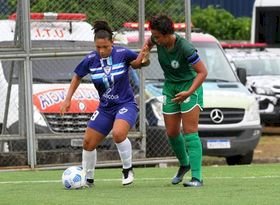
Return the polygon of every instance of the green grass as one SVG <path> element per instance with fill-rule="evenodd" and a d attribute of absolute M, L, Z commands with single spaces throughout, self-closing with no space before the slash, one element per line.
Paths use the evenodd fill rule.
<path fill-rule="evenodd" d="M 206 204 L 225 205 L 229 204 L 240 205 L 250 205 L 279 204 L 280 194 L 279 190 L 280 184 L 280 164 L 265 164 L 261 165 L 239 166 L 203 166 L 204 186 L 200 188 L 188 188 L 184 187 L 180 184 L 175 186 L 170 184 L 170 180 L 176 171 L 177 167 L 165 168 L 135 168 L 135 179 L 134 184 L 126 187 L 122 187 L 120 178 L 121 174 L 121 169 L 96 169 L 95 186 L 89 189 L 73 190 L 64 190 L 60 181 L 63 170 L 43 171 L 28 171 L 0 172 L 0 205 L 18 204 L 23 205 L 68 205 L 75 204 L 80 205 L 84 204 L 97 205 L 116 205 L 121 204 L 126 205 L 142 205 L 147 204 L 155 205 Z M 189 173 L 184 180 L 190 180 Z"/>

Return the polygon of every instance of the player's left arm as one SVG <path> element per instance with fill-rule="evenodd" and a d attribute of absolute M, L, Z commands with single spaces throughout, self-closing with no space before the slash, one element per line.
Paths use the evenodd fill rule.
<path fill-rule="evenodd" d="M 187 98 L 200 86 L 201 86 L 205 79 L 206 79 L 208 72 L 205 65 L 203 61 L 199 59 L 196 63 L 192 65 L 193 68 L 197 74 L 193 81 L 193 82 L 190 88 L 186 91 L 181 92 L 175 95 L 175 96 L 176 97 L 171 100 L 178 103 L 184 102 L 183 101 Z"/>
<path fill-rule="evenodd" d="M 194 79 L 192 84 L 188 91 L 191 95 L 199 86 L 201 86 L 205 79 L 206 79 L 208 72 L 206 67 L 203 61 L 201 60 L 200 60 L 192 66 L 195 71 L 197 74 L 197 75 Z"/>

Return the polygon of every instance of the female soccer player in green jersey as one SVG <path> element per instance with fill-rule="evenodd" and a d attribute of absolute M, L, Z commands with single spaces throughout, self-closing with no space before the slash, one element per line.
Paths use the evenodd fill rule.
<path fill-rule="evenodd" d="M 158 59 L 164 74 L 165 80 L 163 90 L 164 101 L 163 104 L 163 112 L 166 130 L 170 144 L 175 154 L 179 161 L 180 167 L 177 173 L 172 180 L 172 184 L 177 184 L 181 182 L 186 172 L 191 169 L 191 180 L 182 184 L 189 187 L 199 187 L 203 185 L 202 176 L 202 145 L 198 133 L 199 114 L 203 106 L 203 91 L 202 84 L 207 75 L 207 70 L 204 64 L 201 60 L 196 50 L 191 43 L 174 32 L 174 23 L 168 16 L 164 15 L 152 17 L 149 23 L 152 35 L 143 46 L 151 49 L 155 44 L 157 48 Z M 181 121 L 182 123 L 182 133 L 181 132 Z"/>

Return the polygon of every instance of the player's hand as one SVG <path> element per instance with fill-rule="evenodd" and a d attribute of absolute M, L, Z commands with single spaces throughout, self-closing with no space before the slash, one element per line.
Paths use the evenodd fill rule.
<path fill-rule="evenodd" d="M 62 104 L 60 108 L 60 115 L 62 116 L 67 112 L 69 111 L 71 105 L 71 101 L 65 100 Z"/>
<path fill-rule="evenodd" d="M 145 64 L 149 61 L 149 57 L 150 51 L 148 46 L 146 45 L 145 44 L 141 50 L 141 53 L 143 56 L 141 63 L 144 64 Z"/>
<path fill-rule="evenodd" d="M 175 98 L 172 99 L 172 101 L 179 104 L 185 101 L 190 95 L 187 91 L 183 91 L 175 95 Z"/>

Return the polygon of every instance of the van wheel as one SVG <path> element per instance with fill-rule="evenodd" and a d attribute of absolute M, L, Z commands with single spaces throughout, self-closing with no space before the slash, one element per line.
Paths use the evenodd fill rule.
<path fill-rule="evenodd" d="M 228 165 L 241 165 L 250 164 L 252 163 L 254 151 L 251 151 L 246 154 L 244 155 L 238 155 L 234 156 L 226 157 L 226 161 Z"/>

